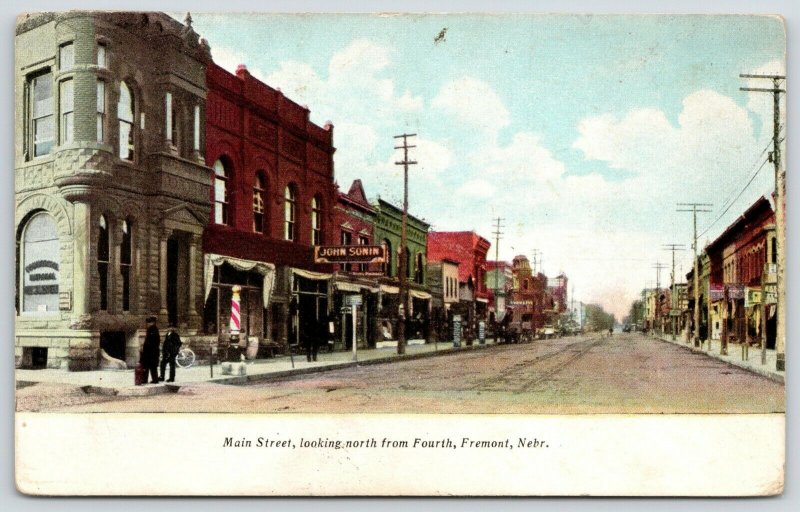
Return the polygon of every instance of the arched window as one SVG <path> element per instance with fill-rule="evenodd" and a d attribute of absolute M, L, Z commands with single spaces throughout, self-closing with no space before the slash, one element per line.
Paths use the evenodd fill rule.
<path fill-rule="evenodd" d="M 296 219 L 296 190 L 294 184 L 290 184 L 285 187 L 284 194 L 284 240 L 293 241 L 296 239 L 295 225 Z"/>
<path fill-rule="evenodd" d="M 120 270 L 122 278 L 122 307 L 123 311 L 130 311 L 130 303 L 131 271 L 133 259 L 132 228 L 133 228 L 131 220 L 124 220 L 121 225 L 122 231 L 122 238 L 120 256 Z"/>
<path fill-rule="evenodd" d="M 214 164 L 213 168 L 215 173 L 214 186 L 214 220 L 216 224 L 228 224 L 229 211 L 228 206 L 228 181 L 229 177 L 227 168 L 222 161 L 218 159 Z"/>
<path fill-rule="evenodd" d="M 101 215 L 98 222 L 97 257 L 99 280 L 100 304 L 100 310 L 108 310 L 108 278 L 110 258 L 110 242 L 107 221 L 105 217 Z"/>
<path fill-rule="evenodd" d="M 59 278 L 60 258 L 58 234 L 55 220 L 48 213 L 40 212 L 30 218 L 22 233 L 20 261 L 22 288 L 22 312 L 57 312 L 59 308 Z"/>
<path fill-rule="evenodd" d="M 312 245 L 316 246 L 321 244 L 321 202 L 317 195 L 312 199 L 311 206 L 311 235 Z"/>
<path fill-rule="evenodd" d="M 125 82 L 120 82 L 120 91 L 117 111 L 117 115 L 119 123 L 119 158 L 132 161 L 134 158 L 135 141 L 134 140 L 134 116 L 135 108 L 134 97 L 132 92 Z"/>
<path fill-rule="evenodd" d="M 382 270 L 383 274 L 387 276 L 391 276 L 392 258 L 392 248 L 391 243 L 387 238 L 382 241 L 385 257 L 385 261 L 382 265 Z"/>
<path fill-rule="evenodd" d="M 423 258 L 422 253 L 416 253 L 415 270 L 415 281 L 420 284 L 422 284 L 424 280 Z"/>
<path fill-rule="evenodd" d="M 265 197 L 265 180 L 262 173 L 258 172 L 256 175 L 253 190 L 253 231 L 259 233 L 264 233 Z"/>

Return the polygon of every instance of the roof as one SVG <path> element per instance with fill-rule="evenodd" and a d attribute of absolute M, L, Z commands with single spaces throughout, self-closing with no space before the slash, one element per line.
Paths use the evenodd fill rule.
<path fill-rule="evenodd" d="M 427 242 L 427 261 L 441 261 L 445 259 L 450 259 L 459 263 L 459 282 L 467 282 L 473 275 L 476 252 L 481 252 L 485 255 L 490 245 L 489 241 L 472 231 L 459 231 L 455 232 L 429 232 Z"/>
<path fill-rule="evenodd" d="M 372 213 L 375 213 L 375 210 L 366 197 L 361 180 L 357 179 L 352 182 L 350 189 L 347 193 L 339 192 L 339 196 L 340 200 Z"/>
<path fill-rule="evenodd" d="M 761 196 L 740 216 L 725 229 L 716 239 L 706 246 L 706 253 L 713 252 L 717 250 L 721 250 L 723 245 L 730 242 L 747 228 L 748 223 L 758 219 L 759 214 L 762 214 L 768 211 L 773 211 L 770 201 L 766 197 Z"/>

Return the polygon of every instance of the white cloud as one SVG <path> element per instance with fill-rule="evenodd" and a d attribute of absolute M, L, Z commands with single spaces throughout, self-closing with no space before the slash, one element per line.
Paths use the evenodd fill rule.
<path fill-rule="evenodd" d="M 491 197 L 495 194 L 495 189 L 493 185 L 487 181 L 482 179 L 472 179 L 465 182 L 456 190 L 456 194 L 469 197 L 485 199 Z"/>
<path fill-rule="evenodd" d="M 506 146 L 491 145 L 481 148 L 472 155 L 473 165 L 482 172 L 494 175 L 504 175 L 525 182 L 541 182 L 557 179 L 565 173 L 565 165 L 553 157 L 551 152 L 542 145 L 540 135 L 528 132 L 519 132 L 513 135 L 511 143 Z"/>
<path fill-rule="evenodd" d="M 431 105 L 453 116 L 459 121 L 478 128 L 487 134 L 494 135 L 502 128 L 510 124 L 510 114 L 497 94 L 488 83 L 471 77 L 464 77 L 458 80 L 451 81 L 443 85 L 436 97 L 432 100 Z"/>

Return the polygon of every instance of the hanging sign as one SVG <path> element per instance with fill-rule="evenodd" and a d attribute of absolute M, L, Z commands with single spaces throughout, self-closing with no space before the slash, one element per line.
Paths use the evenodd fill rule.
<path fill-rule="evenodd" d="M 353 245 L 349 246 L 315 246 L 314 251 L 315 263 L 381 263 L 385 261 L 385 252 L 383 246 L 360 245 Z"/>
<path fill-rule="evenodd" d="M 762 300 L 762 291 L 760 287 L 745 287 L 745 308 L 750 307 L 761 304 Z"/>

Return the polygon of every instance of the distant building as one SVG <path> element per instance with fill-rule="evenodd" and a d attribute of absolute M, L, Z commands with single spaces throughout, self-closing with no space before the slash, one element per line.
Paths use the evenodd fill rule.
<path fill-rule="evenodd" d="M 486 256 L 490 247 L 489 241 L 472 231 L 461 231 L 459 232 L 429 232 L 428 237 L 428 257 L 430 261 L 441 261 L 446 259 L 458 262 L 459 274 L 459 304 L 451 308 L 455 314 L 461 315 L 465 326 L 465 339 L 469 342 L 478 336 L 478 322 L 487 320 L 489 295 L 486 285 Z"/>
<path fill-rule="evenodd" d="M 510 293 L 513 288 L 513 269 L 511 263 L 504 261 L 487 261 L 486 266 L 487 270 L 486 275 L 486 286 L 489 296 L 489 317 L 490 321 L 496 319 L 500 322 L 506 313 L 506 308 Z"/>

